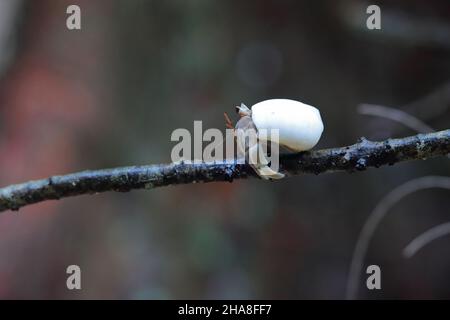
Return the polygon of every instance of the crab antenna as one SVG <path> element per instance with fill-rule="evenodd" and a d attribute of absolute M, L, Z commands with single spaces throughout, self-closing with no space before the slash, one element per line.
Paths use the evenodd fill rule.
<path fill-rule="evenodd" d="M 226 112 L 224 112 L 225 122 L 226 128 L 233 129 L 234 129 L 234 128 L 233 124 L 231 120 Z"/>

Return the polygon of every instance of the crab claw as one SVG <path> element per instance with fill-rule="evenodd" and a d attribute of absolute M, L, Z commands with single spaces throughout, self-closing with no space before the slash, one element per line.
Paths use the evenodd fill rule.
<path fill-rule="evenodd" d="M 285 176 L 284 174 L 276 171 L 267 166 L 252 166 L 252 167 L 255 171 L 262 179 L 267 180 L 278 180 L 284 178 Z"/>
<path fill-rule="evenodd" d="M 269 161 L 266 156 L 267 155 L 261 154 L 258 155 L 261 144 L 255 144 L 248 149 L 249 159 L 254 159 L 252 160 L 258 159 L 257 164 L 250 163 L 250 165 L 257 174 L 261 178 L 265 180 L 278 180 L 284 178 L 285 176 L 284 174 L 274 170 L 269 166 Z"/>

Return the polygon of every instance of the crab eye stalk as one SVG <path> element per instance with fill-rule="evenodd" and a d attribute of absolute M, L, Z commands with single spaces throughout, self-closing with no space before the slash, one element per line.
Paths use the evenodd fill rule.
<path fill-rule="evenodd" d="M 240 106 L 236 106 L 236 110 L 238 114 L 242 117 L 247 116 L 251 116 L 252 112 L 245 104 L 241 103 L 241 105 Z"/>

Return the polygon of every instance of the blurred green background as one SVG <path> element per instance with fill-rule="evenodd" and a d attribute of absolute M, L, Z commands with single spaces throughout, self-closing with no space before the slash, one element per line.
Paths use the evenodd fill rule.
<path fill-rule="evenodd" d="M 359 115 L 356 106 L 365 102 L 404 109 L 436 129 L 449 128 L 450 84 L 450 5 L 447 0 L 425 1 L 380 1 L 382 30 L 366 29 L 366 7 L 372 3 L 356 0 L 324 1 L 167 1 L 119 0 L 35 1 L 0 0 L 0 182 L 2 186 L 51 175 L 96 168 L 170 162 L 171 134 L 175 128 L 193 129 L 193 120 L 203 120 L 203 128 L 225 128 L 222 113 L 243 102 L 249 106 L 271 97 L 296 99 L 319 108 L 326 127 L 318 148 L 349 145 L 362 135 L 372 140 L 411 135 L 416 132 L 390 120 Z M 449 159 L 443 158 L 401 164 L 354 174 L 340 173 L 312 176 L 306 175 L 271 183 L 255 180 L 171 187 L 153 190 L 83 196 L 29 206 L 16 213 L 7 212 L 0 215 L 0 298 L 210 299 L 221 298 L 328 299 L 345 298 L 351 258 L 362 225 L 381 198 L 400 184 L 425 175 L 449 175 Z M 433 189 L 416 193 L 399 202 L 378 227 L 363 265 L 378 264 L 382 271 L 382 290 L 367 291 L 364 274 L 358 293 L 358 298 L 450 298 L 450 258 L 447 253 L 450 237 L 442 237 L 408 260 L 400 253 L 411 240 L 429 228 L 449 220 L 450 199 L 446 190 Z M 66 290 L 66 266 L 77 263 L 82 269 L 82 291 Z M 81 6 L 82 29 L 71 31 L 66 28 L 66 7 L 72 3 Z"/>

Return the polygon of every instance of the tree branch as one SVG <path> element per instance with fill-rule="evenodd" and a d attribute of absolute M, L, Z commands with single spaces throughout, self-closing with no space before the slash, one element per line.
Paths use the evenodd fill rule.
<path fill-rule="evenodd" d="M 0 189 L 0 211 L 10 210 L 17 210 L 23 206 L 47 200 L 55 199 L 84 194 L 91 194 L 108 191 L 126 192 L 135 189 L 149 189 L 164 186 L 202 182 L 227 181 L 257 176 L 248 165 L 228 162 L 209 164 L 205 163 L 197 164 L 185 163 L 124 167 L 120 168 L 86 171 L 18 184 L 5 187 Z M 327 172 L 342 171 L 352 172 L 364 170 L 369 167 L 379 167 L 385 165 L 392 165 L 398 162 L 410 160 L 423 159 L 450 154 L 450 129 L 438 132 L 417 135 L 399 139 L 390 139 L 380 142 L 372 142 L 362 137 L 356 144 L 350 146 L 282 155 L 280 159 L 280 170 L 289 176 L 305 173 L 311 173 L 318 174 Z"/>

